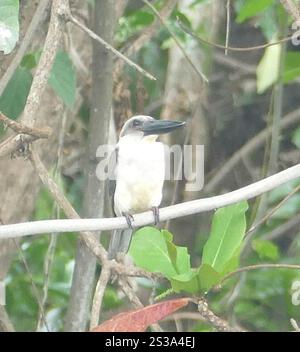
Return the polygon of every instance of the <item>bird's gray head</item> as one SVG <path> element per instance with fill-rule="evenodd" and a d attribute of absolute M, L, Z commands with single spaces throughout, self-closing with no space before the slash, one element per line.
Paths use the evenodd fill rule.
<path fill-rule="evenodd" d="M 180 121 L 162 120 L 157 120 L 149 116 L 142 115 L 138 115 L 131 118 L 124 124 L 119 137 L 123 137 L 127 135 L 140 135 L 141 137 L 153 135 L 153 136 L 161 134 L 168 133 L 176 129 L 185 125 L 185 122 Z"/>

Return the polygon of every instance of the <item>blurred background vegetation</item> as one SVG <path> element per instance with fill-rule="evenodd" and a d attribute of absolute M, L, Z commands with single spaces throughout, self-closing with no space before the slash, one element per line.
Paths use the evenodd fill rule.
<path fill-rule="evenodd" d="M 121 11 L 116 4 L 117 19 L 114 37 L 114 46 L 156 77 L 156 81 L 149 80 L 114 58 L 113 112 L 117 133 L 125 120 L 135 114 L 148 114 L 154 117 L 187 120 L 186 136 L 174 135 L 164 141 L 168 143 L 205 144 L 205 186 L 201 192 L 186 192 L 184 181 L 178 183 L 174 196 L 174 184 L 170 182 L 165 186 L 164 205 L 223 193 L 241 187 L 273 173 L 299 163 L 300 133 L 300 108 L 299 103 L 300 57 L 299 47 L 286 40 L 278 45 L 244 51 L 224 49 L 205 43 L 196 36 L 212 43 L 243 48 L 269 43 L 291 35 L 293 20 L 278 0 L 160 0 L 151 2 L 166 22 L 164 26 L 146 3 L 138 0 L 128 0 Z M 84 160 L 88 136 L 91 101 L 91 43 L 84 33 L 70 26 L 66 32 L 62 49 L 58 52 L 51 73 L 48 90 L 40 112 L 45 122 L 56 129 L 58 139 L 45 148 L 44 157 L 53 175 L 76 210 L 82 214 L 85 189 Z M 37 328 L 40 313 L 32 281 L 42 297 L 45 280 L 49 280 L 47 298 L 44 303 L 47 320 L 52 331 L 62 330 L 68 305 L 76 252 L 77 234 L 60 234 L 28 237 L 18 242 L 22 252 L 16 250 L 15 244 L 3 244 L 1 278 L 5 280 L 7 287 L 7 312 L 16 330 L 32 331 Z M 245 273 L 230 279 L 219 292 L 210 292 L 207 297 L 212 310 L 232 323 L 254 331 L 281 331 L 292 330 L 290 318 L 300 321 L 300 307 L 292 304 L 291 289 L 294 280 L 300 280 L 300 274 L 297 270 L 279 269 L 263 269 Z M 251 234 L 251 241 L 241 257 L 241 265 L 265 263 L 300 263 L 300 194 L 296 193 Z M 42 188 L 26 169 L 24 160 L 9 160 L 1 160 L 0 192 L 1 196 L 0 217 L 3 223 L 64 217 L 46 190 Z M 0 97 L 0 110 L 12 119 L 17 119 L 22 113 L 40 55 L 49 17 L 46 17 L 31 46 Z M 199 215 L 171 221 L 170 228 L 176 244 L 188 247 L 194 264 L 198 263 L 211 226 L 211 214 Z M 247 218 L 248 227 L 255 223 L 299 185 L 299 180 L 287 184 L 250 203 Z M 105 291 L 103 318 L 107 318 L 128 308 L 128 303 L 114 284 Z M 71 2 L 73 14 L 91 28 L 90 17 L 94 10 L 94 1 L 75 1 Z M 36 2 L 21 0 L 19 10 L 21 41 L 36 7 Z M 183 325 L 186 331 L 214 331 L 209 325 L 185 318 Z M 148 280 L 137 280 L 145 302 L 153 290 Z M 14 55 L 14 51 L 7 55 L 0 54 L 1 76 L 6 71 Z M 267 127 L 272 128 L 272 135 L 256 141 L 259 133 Z M 0 138 L 4 140 L 9 132 L 0 124 Z M 282 124 L 292 113 L 295 119 L 281 129 Z M 174 321 L 166 323 L 166 329 L 175 330 Z M 198 72 L 204 73 L 210 83 L 204 82 Z M 253 144 L 249 150 L 242 147 L 250 140 Z M 167 287 L 162 283 L 156 292 L 163 292 Z M 185 53 L 174 42 L 174 35 L 180 43 Z M 58 114 L 63 117 L 58 123 L 53 121 Z M 227 163 L 233 155 L 237 161 L 232 164 Z M 197 70 L 187 61 L 185 55 L 190 58 Z M 24 264 L 24 257 L 30 269 L 29 273 Z M 46 329 L 40 321 L 39 330 Z M 0 0 L 0 12 L 4 2 Z"/>

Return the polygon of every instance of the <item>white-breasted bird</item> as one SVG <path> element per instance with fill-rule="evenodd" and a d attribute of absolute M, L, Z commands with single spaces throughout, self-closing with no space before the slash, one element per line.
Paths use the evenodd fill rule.
<path fill-rule="evenodd" d="M 183 126 L 186 122 L 179 121 L 157 120 L 149 116 L 139 115 L 131 118 L 125 123 L 120 133 L 119 140 L 115 150 L 111 157 L 115 162 L 115 166 L 113 170 L 113 180 L 109 180 L 109 191 L 112 201 L 114 212 L 116 216 L 125 216 L 128 224 L 130 228 L 123 230 L 115 230 L 110 241 L 108 252 L 108 257 L 112 259 L 127 253 L 130 243 L 132 235 L 132 214 L 149 210 L 153 211 L 156 225 L 159 221 L 159 212 L 158 208 L 162 199 L 162 192 L 165 176 L 165 153 L 164 146 L 161 142 L 157 142 L 158 135 L 168 133 L 178 128 Z"/>

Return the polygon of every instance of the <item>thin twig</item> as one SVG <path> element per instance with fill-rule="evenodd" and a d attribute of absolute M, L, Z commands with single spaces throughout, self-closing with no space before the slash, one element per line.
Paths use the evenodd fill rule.
<path fill-rule="evenodd" d="M 247 231 L 246 236 L 251 232 L 252 232 L 255 230 L 264 223 L 281 207 L 295 194 L 300 190 L 300 184 L 292 190 L 288 195 L 275 206 L 262 218 L 256 223 Z"/>
<path fill-rule="evenodd" d="M 106 48 L 106 50 L 110 51 L 111 52 L 118 57 L 123 60 L 130 66 L 136 70 L 143 75 L 151 80 L 156 80 L 156 78 L 138 65 L 124 55 L 116 49 L 113 47 L 103 39 L 79 21 L 70 13 L 69 12 L 68 19 L 68 20 L 77 26 L 90 36 L 93 39 L 97 41 Z"/>
<path fill-rule="evenodd" d="M 41 318 L 44 324 L 47 331 L 49 332 L 50 330 L 47 323 L 45 312 L 43 308 L 42 301 L 36 285 L 33 278 L 33 275 L 30 269 L 26 259 L 21 248 L 18 243 L 14 238 L 13 242 L 18 252 L 22 262 L 29 277 L 30 282 L 32 287 L 34 296 L 36 300 L 41 314 Z"/>
<path fill-rule="evenodd" d="M 267 233 L 261 237 L 262 239 L 267 240 L 273 240 L 285 234 L 293 228 L 299 225 L 300 223 L 300 215 L 298 214 L 292 218 L 281 225 L 277 227 L 273 230 Z"/>
<path fill-rule="evenodd" d="M 48 8 L 49 0 L 40 0 L 30 23 L 28 27 L 24 37 L 17 52 L 14 57 L 9 66 L 2 77 L 0 83 L 0 97 L 5 89 L 8 83 L 15 72 L 16 68 L 18 67 L 21 62 L 23 57 L 27 50 L 33 38 L 34 34 L 39 26 Z"/>
<path fill-rule="evenodd" d="M 122 50 L 123 54 L 127 56 L 131 56 L 140 50 L 154 35 L 160 28 L 161 22 L 158 17 L 149 27 L 148 27 L 132 42 L 124 45 L 127 46 Z M 168 0 L 160 11 L 160 16 L 163 18 L 168 18 L 177 4 L 178 0 Z M 115 70 L 116 76 L 119 76 L 124 65 L 124 61 L 119 60 L 115 67 Z"/>
<path fill-rule="evenodd" d="M 94 294 L 92 307 L 90 323 L 90 330 L 91 330 L 97 326 L 99 322 L 99 318 L 101 310 L 105 290 L 110 278 L 110 269 L 108 266 L 104 266 L 101 271 L 101 273 L 98 280 Z"/>
<path fill-rule="evenodd" d="M 230 0 L 227 0 L 226 7 L 226 30 L 225 49 L 225 55 L 229 54 L 228 53 L 229 40 L 230 30 Z"/>
<path fill-rule="evenodd" d="M 255 46 L 247 47 L 236 47 L 221 45 L 200 37 L 194 33 L 188 28 L 178 19 L 177 20 L 178 24 L 183 31 L 199 41 L 200 42 L 220 49 L 232 51 L 237 51 L 241 52 L 257 50 L 264 49 L 268 47 L 281 44 L 290 40 L 294 37 L 292 36 L 294 35 L 288 36 L 277 41 Z"/>
<path fill-rule="evenodd" d="M 42 307 L 45 307 L 46 303 L 47 303 L 49 286 L 51 273 L 54 260 L 55 253 L 57 242 L 58 234 L 51 234 L 49 243 L 47 251 L 45 256 L 44 267 L 44 279 L 43 288 Z M 59 134 L 58 143 L 57 160 L 54 175 L 56 182 L 61 172 L 61 167 L 62 163 L 63 155 L 62 151 L 64 143 L 64 137 L 66 129 L 67 113 L 64 111 Z M 57 220 L 60 216 L 60 210 L 59 206 L 55 202 L 54 209 L 54 215 Z M 38 332 L 41 328 L 42 318 L 42 312 L 40 309 L 37 327 Z"/>
<path fill-rule="evenodd" d="M 54 258 L 57 241 L 57 234 L 52 234 L 50 238 L 50 242 L 45 256 L 44 269 L 44 276 L 43 291 L 43 295 L 41 301 L 41 306 L 39 310 L 39 314 L 37 326 L 37 331 L 41 331 L 42 327 L 43 317 L 45 306 L 47 302 L 48 296 L 48 292 L 50 280 L 50 276 L 53 262 L 54 262 Z"/>
<path fill-rule="evenodd" d="M 227 280 L 233 276 L 240 273 L 254 270 L 261 269 L 287 269 L 300 270 L 300 265 L 292 264 L 273 264 L 265 263 L 267 264 L 262 264 L 252 265 L 244 267 L 239 268 L 236 270 L 232 272 L 231 272 L 224 277 L 218 286 L 220 286 Z"/>
<path fill-rule="evenodd" d="M 147 0 L 143 0 L 144 3 L 151 8 L 151 9 L 157 17 L 158 17 L 162 24 L 167 30 L 186 59 L 190 65 L 196 73 L 201 79 L 207 83 L 209 82 L 208 79 L 203 72 L 200 71 L 195 65 L 188 55 L 175 34 L 169 26 L 166 21 L 160 14 L 152 4 Z"/>

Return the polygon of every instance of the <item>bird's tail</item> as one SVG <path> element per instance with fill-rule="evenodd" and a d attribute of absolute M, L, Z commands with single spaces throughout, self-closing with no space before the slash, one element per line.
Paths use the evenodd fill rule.
<path fill-rule="evenodd" d="M 108 251 L 108 258 L 110 259 L 114 259 L 116 258 L 118 253 L 121 253 L 126 254 L 128 251 L 130 244 L 133 232 L 132 229 L 127 229 L 123 230 L 115 230 L 112 235 L 109 246 Z"/>

